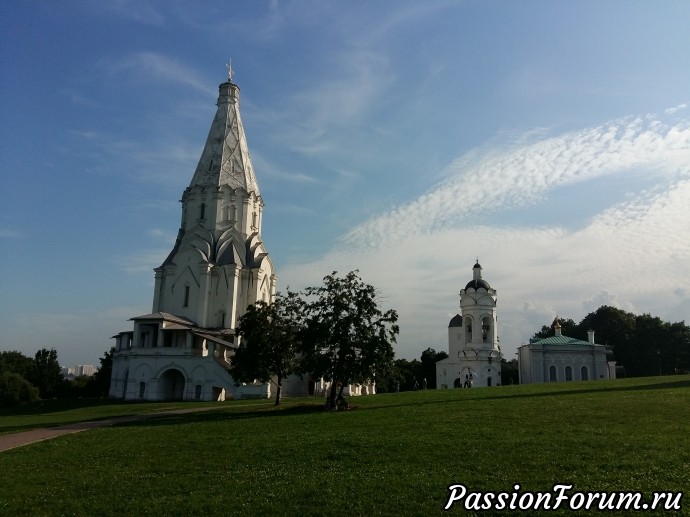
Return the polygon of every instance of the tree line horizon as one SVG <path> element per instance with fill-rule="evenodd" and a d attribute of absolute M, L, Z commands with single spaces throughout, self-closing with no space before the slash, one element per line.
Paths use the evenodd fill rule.
<path fill-rule="evenodd" d="M 272 382 L 276 387 L 276 403 L 280 402 L 282 382 L 291 374 L 322 377 L 331 383 L 327 398 L 327 406 L 337 408 L 345 385 L 375 381 L 378 393 L 436 388 L 436 362 L 449 356 L 446 352 L 427 347 L 418 359 L 396 359 L 393 347 L 399 332 L 397 312 L 393 309 L 382 311 L 378 306 L 376 289 L 363 281 L 356 270 L 340 278 L 335 271 L 323 278 L 323 286 L 306 288 L 302 293 L 278 293 L 274 303 L 258 302 L 248 307 L 236 330 L 241 339 L 229 372 L 237 382 Z M 556 322 L 560 323 L 562 335 L 586 341 L 588 330 L 595 330 L 595 341 L 613 351 L 617 365 L 622 366 L 626 377 L 690 374 L 690 327 L 683 321 L 672 323 L 646 313 L 638 315 L 604 304 L 577 323 L 572 318 L 557 318 L 536 332 L 532 338 L 544 338 L 553 335 Z M 106 351 L 94 377 L 81 376 L 69 381 L 63 378 L 55 349 L 41 348 L 32 359 L 17 351 L 0 351 L 0 407 L 47 398 L 108 398 L 113 349 Z M 502 384 L 519 384 L 517 359 L 502 359 Z"/>

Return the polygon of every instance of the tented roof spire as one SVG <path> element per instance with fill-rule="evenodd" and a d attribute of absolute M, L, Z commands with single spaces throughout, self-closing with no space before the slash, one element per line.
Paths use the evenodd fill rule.
<path fill-rule="evenodd" d="M 219 86 L 219 94 L 217 104 L 217 110 L 198 164 L 189 187 L 198 186 L 219 186 L 227 185 L 234 189 L 242 188 L 259 196 L 259 187 L 254 173 L 239 109 L 239 87 L 231 81 L 233 73 L 231 64 L 228 64 L 228 80 Z"/>

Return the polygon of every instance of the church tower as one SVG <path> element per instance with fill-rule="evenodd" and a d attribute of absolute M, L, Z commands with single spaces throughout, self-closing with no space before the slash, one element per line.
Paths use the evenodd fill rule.
<path fill-rule="evenodd" d="M 270 303 L 274 299 L 276 282 L 273 265 L 260 236 L 264 205 L 253 168 L 239 110 L 239 89 L 229 72 L 228 80 L 220 85 L 216 113 L 192 180 L 182 195 L 182 210 L 180 228 L 172 250 L 160 267 L 156 268 L 152 313 L 133 318 L 134 330 L 117 334 L 110 394 L 114 398 L 146 400 L 221 400 L 227 397 L 268 396 L 266 385 L 236 387 L 227 371 L 236 343 L 234 329 L 248 306 L 260 300 Z"/>
<path fill-rule="evenodd" d="M 182 195 L 182 211 L 181 224 L 174 248 L 160 267 L 156 269 L 153 312 L 168 312 L 191 319 L 201 327 L 233 329 L 248 305 L 260 300 L 267 302 L 272 301 L 275 293 L 275 278 L 271 261 L 261 239 L 263 203 L 251 161 L 239 110 L 239 87 L 229 80 L 220 85 L 216 112 L 201 157 L 189 186 Z"/>
<path fill-rule="evenodd" d="M 460 292 L 460 305 L 461 313 L 452 318 L 448 326 L 449 344 L 449 357 L 437 363 L 437 387 L 494 386 L 501 383 L 501 363 L 502 355 L 498 340 L 496 307 L 497 303 L 496 290 L 492 288 L 488 282 L 482 278 L 482 268 L 478 260 L 472 269 L 473 277 Z"/>

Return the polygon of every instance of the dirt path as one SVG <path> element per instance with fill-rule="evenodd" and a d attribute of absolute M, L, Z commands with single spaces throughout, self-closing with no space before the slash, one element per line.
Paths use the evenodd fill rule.
<path fill-rule="evenodd" d="M 10 434 L 4 435 L 0 435 L 0 452 L 12 449 L 40 441 L 46 440 L 69 434 L 76 433 L 92 429 L 106 427 L 117 424 L 141 420 L 145 420 L 162 416 L 191 413 L 214 410 L 217 408 L 209 407 L 184 409 L 164 411 L 155 413 L 125 416 L 102 420 L 73 423 L 55 427 L 38 429 Z"/>

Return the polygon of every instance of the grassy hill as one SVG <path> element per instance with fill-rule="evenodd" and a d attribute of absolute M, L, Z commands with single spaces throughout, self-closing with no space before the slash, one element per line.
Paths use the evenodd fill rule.
<path fill-rule="evenodd" d="M 573 484 L 573 491 L 640 491 L 649 502 L 654 491 L 675 492 L 690 488 L 690 377 L 683 376 L 388 394 L 350 399 L 352 410 L 334 413 L 321 411 L 320 399 L 289 399 L 277 410 L 267 401 L 220 402 L 212 412 L 169 416 L 71 435 L 0 453 L 0 515 L 441 515 L 451 492 L 448 485 L 463 484 L 469 492 L 506 492 L 517 501 L 528 491 L 551 492 L 554 483 Z M 102 405 L 52 411 L 48 404 L 42 413 L 0 414 L 0 428 L 11 425 L 15 430 L 49 422 L 70 421 L 171 406 L 162 404 Z M 465 514 L 463 499 L 451 507 L 451 513 Z"/>

